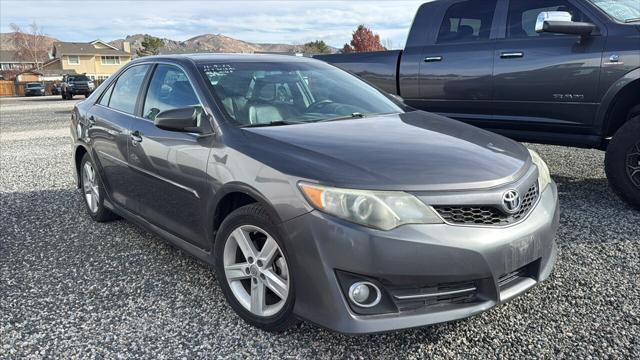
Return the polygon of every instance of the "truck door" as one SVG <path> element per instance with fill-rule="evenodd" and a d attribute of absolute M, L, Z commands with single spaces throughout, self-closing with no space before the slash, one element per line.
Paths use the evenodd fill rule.
<path fill-rule="evenodd" d="M 410 101 L 409 105 L 432 112 L 436 112 L 464 121 L 473 121 L 478 118 L 486 118 L 491 116 L 491 106 L 494 41 L 491 37 L 497 0 L 465 0 L 448 3 L 447 8 L 440 8 L 444 15 L 440 17 L 441 23 L 433 25 L 439 28 L 437 33 L 433 32 L 432 39 L 427 40 L 428 45 L 424 46 L 419 72 L 420 91 L 418 100 Z"/>
<path fill-rule="evenodd" d="M 494 121 L 487 126 L 520 140 L 527 141 L 554 141 L 542 133 L 550 131 L 576 134 L 587 131 L 593 123 L 598 103 L 598 84 L 606 29 L 597 23 L 595 18 L 587 13 L 588 9 L 582 7 L 581 3 L 565 0 L 510 0 L 505 15 L 504 38 L 498 39 L 494 56 L 495 65 L 494 76 L 494 100 L 495 108 Z M 536 19 L 540 13 L 547 11 L 564 11 L 572 14 L 573 21 L 591 22 L 597 25 L 599 34 L 581 38 L 579 35 L 536 33 L 535 28 Z"/>

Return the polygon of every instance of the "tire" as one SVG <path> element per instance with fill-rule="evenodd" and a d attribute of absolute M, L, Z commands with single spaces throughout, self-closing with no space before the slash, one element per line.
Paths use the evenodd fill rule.
<path fill-rule="evenodd" d="M 618 196 L 635 208 L 640 210 L 640 114 L 633 111 L 630 114 L 630 118 L 615 134 L 608 146 L 605 158 L 605 171 L 611 187 Z M 640 109 L 637 107 L 633 109 Z"/>
<path fill-rule="evenodd" d="M 89 155 L 85 154 L 82 159 L 79 173 L 81 193 L 87 210 L 92 219 L 98 222 L 106 222 L 114 220 L 119 217 L 105 207 L 104 204 L 105 193 L 103 184 L 97 172 L 96 168 Z M 93 176 L 89 175 L 92 171 Z"/>
<path fill-rule="evenodd" d="M 254 203 L 237 209 L 224 219 L 216 236 L 214 247 L 216 276 L 228 303 L 239 316 L 249 324 L 266 331 L 273 332 L 284 331 L 298 321 L 293 312 L 295 295 L 292 276 L 285 248 L 281 240 L 283 235 L 263 206 Z M 251 242 L 252 248 L 246 251 L 246 241 Z M 275 255 L 266 257 L 262 250 Z M 255 294 L 262 294 L 263 301 L 253 301 L 261 298 Z M 278 250 L 267 251 L 266 248 L 274 249 L 276 246 Z M 235 239 L 244 237 L 244 241 Z M 286 287 L 287 292 L 281 291 Z M 241 249 L 241 242 L 245 244 Z M 248 256 L 247 251 L 251 252 Z"/>

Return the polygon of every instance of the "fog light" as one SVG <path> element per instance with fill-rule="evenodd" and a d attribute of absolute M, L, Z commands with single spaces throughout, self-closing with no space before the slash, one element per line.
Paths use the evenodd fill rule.
<path fill-rule="evenodd" d="M 350 300 L 357 306 L 367 308 L 375 306 L 380 302 L 381 298 L 381 292 L 377 286 L 370 282 L 356 282 L 350 286 L 348 295 Z"/>

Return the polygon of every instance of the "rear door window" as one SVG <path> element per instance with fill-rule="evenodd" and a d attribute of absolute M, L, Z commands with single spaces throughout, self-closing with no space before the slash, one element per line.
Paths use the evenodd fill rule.
<path fill-rule="evenodd" d="M 109 103 L 110 108 L 130 114 L 134 114 L 138 96 L 147 72 L 150 66 L 145 64 L 134 66 L 126 70 L 117 80 L 112 91 Z"/>
<path fill-rule="evenodd" d="M 103 94 L 99 101 L 99 104 L 108 107 L 110 99 L 114 86 L 112 83 L 109 87 Z"/>
<path fill-rule="evenodd" d="M 496 0 L 469 0 L 461 2 L 455 3 L 448 8 L 443 19 L 439 32 L 437 42 L 442 43 L 473 42 L 476 41 L 489 40 L 492 25 L 493 17 L 496 6 Z"/>

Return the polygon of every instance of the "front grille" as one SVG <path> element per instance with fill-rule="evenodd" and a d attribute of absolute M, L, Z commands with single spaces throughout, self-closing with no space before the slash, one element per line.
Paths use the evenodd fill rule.
<path fill-rule="evenodd" d="M 520 210 L 514 214 L 508 214 L 504 212 L 496 206 L 491 205 L 487 206 L 434 206 L 434 208 L 443 219 L 448 223 L 466 225 L 476 225 L 485 226 L 489 225 L 500 226 L 506 226 L 517 222 L 524 218 L 530 211 L 537 200 L 539 194 L 537 184 L 533 184 L 529 189 L 522 199 L 522 204 Z"/>
<path fill-rule="evenodd" d="M 420 287 L 400 288 L 394 288 L 388 289 L 392 296 L 398 310 L 403 311 L 414 310 L 434 305 L 453 304 L 462 304 L 476 301 L 478 292 L 475 281 L 464 281 L 466 282 L 442 283 Z"/>

